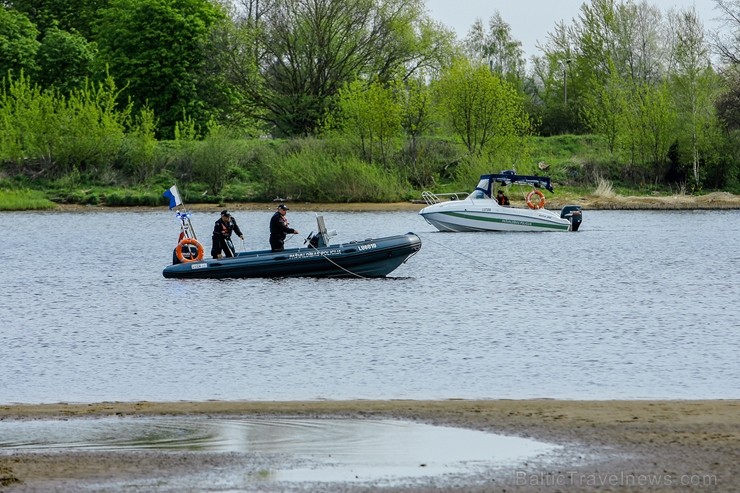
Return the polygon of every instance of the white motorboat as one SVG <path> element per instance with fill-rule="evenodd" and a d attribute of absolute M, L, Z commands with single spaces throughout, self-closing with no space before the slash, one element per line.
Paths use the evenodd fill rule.
<path fill-rule="evenodd" d="M 531 232 L 554 231 L 577 231 L 582 221 L 582 211 L 579 205 L 565 205 L 559 213 L 545 209 L 545 198 L 540 188 L 553 192 L 553 188 L 549 177 L 517 175 L 512 171 L 505 171 L 500 174 L 482 175 L 476 188 L 470 193 L 454 193 L 436 194 L 426 191 L 421 194 L 427 205 L 419 213 L 426 221 L 440 231 L 447 232 L 503 231 Z M 493 189 L 497 184 L 501 187 L 512 185 L 526 185 L 533 188 L 527 195 L 527 208 L 500 205 L 494 196 Z"/>

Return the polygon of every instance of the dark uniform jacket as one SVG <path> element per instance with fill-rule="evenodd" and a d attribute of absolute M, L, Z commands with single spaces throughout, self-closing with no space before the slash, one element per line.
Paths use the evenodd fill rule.
<path fill-rule="evenodd" d="M 216 221 L 214 225 L 213 236 L 219 238 L 230 239 L 232 235 L 232 232 L 236 232 L 237 236 L 242 236 L 242 233 L 236 222 L 234 218 L 232 217 L 230 222 L 226 223 L 220 218 Z"/>
<path fill-rule="evenodd" d="M 212 245 L 211 254 L 213 258 L 217 258 L 219 254 L 224 253 L 226 257 L 232 257 L 234 253 L 234 247 L 231 241 L 232 232 L 234 232 L 241 237 L 242 233 L 233 216 L 229 222 L 224 222 L 220 217 L 215 223 L 212 238 Z"/>
<path fill-rule="evenodd" d="M 271 218 L 270 223 L 270 236 L 269 241 L 273 251 L 280 251 L 284 249 L 284 242 L 287 234 L 295 234 L 296 230 L 288 226 L 287 219 L 279 212 L 275 212 Z"/>

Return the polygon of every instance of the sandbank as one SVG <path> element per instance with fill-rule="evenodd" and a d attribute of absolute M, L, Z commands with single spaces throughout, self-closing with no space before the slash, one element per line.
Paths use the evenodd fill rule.
<path fill-rule="evenodd" d="M 0 405 L 0 420 L 57 419 L 81 419 L 106 416 L 143 416 L 334 417 L 365 419 L 388 418 L 467 428 L 514 436 L 527 437 L 563 446 L 564 454 L 547 462 L 526 464 L 524 470 L 506 471 L 484 483 L 462 484 L 451 487 L 410 486 L 383 488 L 384 492 L 402 491 L 416 493 L 431 491 L 507 492 L 686 491 L 740 492 L 740 400 L 670 400 L 592 401 L 534 399 L 530 400 L 423 400 L 280 402 L 110 402 L 83 404 Z M 0 492 L 74 492 L 83 485 L 96 484 L 100 491 L 122 491 L 115 488 L 131 479 L 167 477 L 178 472 L 247 466 L 232 455 L 158 452 L 125 453 L 56 451 L 39 453 L 15 450 L 0 452 Z M 322 491 L 372 491 L 356 485 L 337 484 L 321 487 Z"/>

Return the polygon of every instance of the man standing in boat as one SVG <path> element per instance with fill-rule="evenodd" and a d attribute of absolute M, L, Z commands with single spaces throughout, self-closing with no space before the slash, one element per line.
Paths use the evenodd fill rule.
<path fill-rule="evenodd" d="M 225 257 L 234 257 L 235 250 L 231 238 L 232 232 L 234 232 L 244 241 L 244 237 L 234 218 L 230 214 L 227 210 L 223 210 L 220 217 L 215 223 L 212 238 L 212 245 L 211 254 L 214 259 L 221 258 L 222 251 Z"/>
<path fill-rule="evenodd" d="M 297 230 L 290 228 L 286 216 L 286 214 L 289 209 L 286 205 L 280 204 L 270 220 L 270 233 L 269 240 L 272 252 L 284 251 L 284 244 L 287 234 L 300 234 Z"/>

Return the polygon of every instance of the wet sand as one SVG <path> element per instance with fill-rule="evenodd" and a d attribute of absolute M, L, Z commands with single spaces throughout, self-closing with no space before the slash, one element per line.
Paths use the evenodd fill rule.
<path fill-rule="evenodd" d="M 740 400 L 664 401 L 571 401 L 539 399 L 535 400 L 355 401 L 280 402 L 226 402 L 124 403 L 13 405 L 0 406 L 0 419 L 81 419 L 98 416 L 175 416 L 304 417 L 308 418 L 339 417 L 362 419 L 394 418 L 433 424 L 461 427 L 535 439 L 564 446 L 563 452 L 545 462 L 531 462 L 516 470 L 502 470 L 492 477 L 473 478 L 462 484 L 429 484 L 384 488 L 385 492 L 467 491 L 472 492 L 500 492 L 687 491 L 740 492 Z M 55 451 L 34 453 L 17 450 L 0 452 L 0 492 L 20 492 L 131 491 L 131 485 L 140 484 L 134 491 L 172 491 L 164 479 L 197 472 L 225 474 L 236 471 L 246 474 L 270 467 L 262 463 L 247 463 L 240 455 L 150 451 L 134 452 Z M 328 492 L 373 491 L 373 486 L 350 484 L 322 484 L 319 490 Z M 280 491 L 258 482 L 253 486 L 230 491 Z M 314 485 L 299 485 L 298 491 L 314 491 Z"/>

